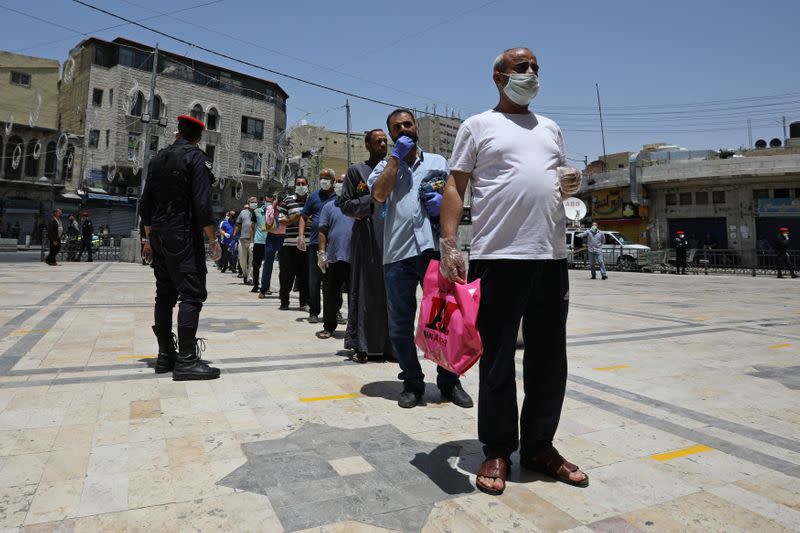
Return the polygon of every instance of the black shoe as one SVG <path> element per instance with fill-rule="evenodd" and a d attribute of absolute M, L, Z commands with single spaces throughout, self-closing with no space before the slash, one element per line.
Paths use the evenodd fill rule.
<path fill-rule="evenodd" d="M 603 275 L 602 278 L 602 280 L 607 280 L 608 278 L 608 276 L 607 275 Z"/>
<path fill-rule="evenodd" d="M 159 346 L 159 353 L 154 368 L 157 374 L 165 373 L 173 371 L 178 354 L 177 349 L 177 338 L 172 331 L 153 325 L 152 329 L 156 336 Z"/>
<path fill-rule="evenodd" d="M 211 367 L 205 362 L 201 360 L 200 354 L 205 348 L 204 339 L 185 340 L 181 339 L 180 349 L 173 372 L 173 381 L 204 380 L 217 379 L 220 375 L 220 369 Z"/>
<path fill-rule="evenodd" d="M 596 280 L 596 276 L 591 276 L 590 279 L 594 280 L 595 278 Z"/>
<path fill-rule="evenodd" d="M 469 394 L 464 391 L 460 383 L 456 383 L 450 390 L 451 391 L 440 390 L 443 399 L 448 400 L 457 406 L 464 408 L 469 408 L 473 407 L 473 401 Z"/>
<path fill-rule="evenodd" d="M 412 408 L 416 406 L 421 403 L 422 398 L 422 394 L 412 391 L 404 390 L 400 395 L 398 402 L 398 406 L 402 408 Z"/>
<path fill-rule="evenodd" d="M 312 324 L 315 324 L 319 322 L 319 317 L 316 315 L 309 315 L 308 322 Z"/>
<path fill-rule="evenodd" d="M 288 305 L 283 305 L 283 304 L 279 306 L 279 310 L 285 311 L 290 309 Z"/>
<path fill-rule="evenodd" d="M 259 287 L 256 285 L 255 284 L 251 290 L 252 294 L 253 293 L 259 292 Z"/>

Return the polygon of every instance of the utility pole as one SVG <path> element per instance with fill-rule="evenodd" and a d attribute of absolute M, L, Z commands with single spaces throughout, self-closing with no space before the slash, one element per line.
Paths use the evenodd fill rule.
<path fill-rule="evenodd" d="M 351 145 L 351 115 L 350 110 L 349 99 L 347 99 L 345 107 L 346 109 L 346 125 L 347 147 L 347 167 L 349 168 L 352 162 Z"/>
<path fill-rule="evenodd" d="M 748 139 L 748 148 L 752 148 L 753 147 L 752 134 L 752 130 L 751 119 L 747 119 Z"/>
<path fill-rule="evenodd" d="M 600 96 L 598 83 L 595 83 L 596 89 L 598 107 L 601 130 L 601 134 L 603 153 L 603 157 L 604 165 L 608 166 L 607 165 L 606 156 L 606 150 L 604 133 L 604 129 L 602 112 Z"/>
<path fill-rule="evenodd" d="M 784 143 L 785 141 L 788 137 L 787 132 L 786 119 L 785 114 L 782 118 L 783 132 L 783 139 Z"/>
<path fill-rule="evenodd" d="M 152 59 L 152 66 L 150 82 L 148 107 L 147 111 L 148 119 L 144 124 L 144 146 L 143 163 L 141 171 L 141 178 L 138 197 L 137 197 L 136 208 L 132 231 L 132 236 L 138 236 L 138 224 L 140 204 L 143 191 L 147 177 L 150 158 L 150 122 L 153 116 L 158 57 L 158 44 L 156 44 Z"/>

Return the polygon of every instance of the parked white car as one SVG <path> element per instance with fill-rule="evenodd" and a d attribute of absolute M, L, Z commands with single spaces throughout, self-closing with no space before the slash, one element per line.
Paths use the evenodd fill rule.
<path fill-rule="evenodd" d="M 601 231 L 605 238 L 603 249 L 603 255 L 604 261 L 609 268 L 615 266 L 621 270 L 637 270 L 647 263 L 647 253 L 651 250 L 648 246 L 630 243 L 626 241 L 623 235 L 617 231 Z M 568 250 L 568 262 L 572 267 L 577 263 L 584 263 L 588 256 L 585 248 L 579 235 L 585 232 L 587 228 L 568 228 L 566 232 L 566 242 Z"/>

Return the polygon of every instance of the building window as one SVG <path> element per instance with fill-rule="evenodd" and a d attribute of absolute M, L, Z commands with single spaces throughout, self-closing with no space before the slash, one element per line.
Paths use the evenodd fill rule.
<path fill-rule="evenodd" d="M 158 136 L 151 136 L 150 139 L 150 144 L 149 148 L 151 152 L 158 152 L 159 138 Z"/>
<path fill-rule="evenodd" d="M 166 109 L 160 96 L 156 95 L 154 97 L 153 104 L 152 109 L 153 107 L 152 119 L 157 120 L 162 117 L 162 109 L 164 114 L 166 114 Z"/>
<path fill-rule="evenodd" d="M 56 156 L 56 142 L 50 142 L 47 146 L 46 151 L 44 172 L 45 176 L 52 179 L 55 178 L 57 161 Z"/>
<path fill-rule="evenodd" d="M 712 200 L 714 204 L 725 204 L 726 202 L 726 198 L 725 191 L 713 191 L 712 194 Z"/>
<path fill-rule="evenodd" d="M 38 174 L 38 160 L 34 158 L 34 152 L 36 145 L 38 141 L 34 139 L 28 142 L 25 154 L 25 175 L 29 177 L 36 177 Z"/>
<path fill-rule="evenodd" d="M 261 155 L 253 152 L 241 151 L 240 168 L 242 174 L 259 176 L 261 172 Z"/>
<path fill-rule="evenodd" d="M 262 140 L 263 138 L 263 131 L 264 121 L 259 119 L 251 118 L 253 117 L 242 116 L 241 125 L 241 129 L 242 137 L 257 139 Z"/>
<path fill-rule="evenodd" d="M 66 154 L 62 161 L 62 168 L 61 179 L 71 181 L 73 173 L 73 169 L 76 167 L 74 159 L 75 155 L 75 148 L 73 144 L 69 144 L 67 148 Z"/>
<path fill-rule="evenodd" d="M 144 97 L 141 91 L 137 91 L 136 95 L 131 98 L 130 115 L 138 117 L 142 115 Z"/>
<path fill-rule="evenodd" d="M 754 189 L 753 192 L 753 200 L 756 201 L 760 199 L 768 199 L 769 197 L 769 190 L 767 189 Z"/>
<path fill-rule="evenodd" d="M 677 205 L 677 195 L 674 193 L 669 193 L 665 195 L 666 205 L 668 206 L 672 206 Z"/>
<path fill-rule="evenodd" d="M 680 205 L 692 205 L 692 193 L 690 192 L 684 192 L 679 194 L 679 201 Z"/>
<path fill-rule="evenodd" d="M 127 157 L 128 161 L 135 161 L 138 154 L 138 147 L 140 135 L 139 133 L 129 133 L 128 138 Z"/>
<path fill-rule="evenodd" d="M 31 74 L 26 73 L 11 71 L 10 78 L 11 84 L 26 87 L 31 87 Z"/>
<path fill-rule="evenodd" d="M 103 90 L 101 89 L 95 88 L 93 89 L 92 100 L 92 104 L 99 107 L 102 106 L 103 94 Z"/>
<path fill-rule="evenodd" d="M 219 117 L 218 113 L 216 109 L 212 107 L 209 110 L 207 114 L 206 126 L 209 131 L 218 131 L 219 121 Z"/>
<path fill-rule="evenodd" d="M 110 140 L 110 129 L 107 129 L 105 132 L 105 147 L 106 149 L 109 148 Z"/>
<path fill-rule="evenodd" d="M 100 130 L 93 129 L 89 131 L 89 136 L 88 143 L 90 148 L 98 148 L 99 144 Z"/>
<path fill-rule="evenodd" d="M 194 118 L 201 121 L 204 121 L 204 112 L 202 106 L 199 104 L 195 104 L 190 111 L 190 115 Z"/>
<path fill-rule="evenodd" d="M 790 198 L 790 189 L 786 188 L 781 188 L 783 189 L 774 189 L 773 192 L 773 198 Z"/>
<path fill-rule="evenodd" d="M 14 153 L 18 145 L 20 148 L 20 152 L 23 148 L 23 139 L 17 136 L 12 136 L 7 142 L 5 152 L 5 175 L 6 179 L 18 179 L 21 175 L 21 171 L 23 166 L 20 154 L 20 161 L 15 169 L 13 164 L 14 158 Z"/>
<path fill-rule="evenodd" d="M 216 147 L 215 145 L 206 145 L 206 147 L 205 152 L 211 162 L 213 163 L 215 155 L 215 151 Z"/>
<path fill-rule="evenodd" d="M 113 106 L 113 97 L 114 93 L 113 88 L 111 89 L 109 89 L 109 106 Z"/>
<path fill-rule="evenodd" d="M 708 192 L 706 191 L 702 191 L 700 192 L 696 192 L 695 195 L 695 203 L 698 205 L 707 205 L 709 202 Z"/>

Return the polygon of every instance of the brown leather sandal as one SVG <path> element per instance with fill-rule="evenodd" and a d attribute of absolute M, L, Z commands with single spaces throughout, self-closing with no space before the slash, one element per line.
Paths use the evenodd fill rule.
<path fill-rule="evenodd" d="M 589 476 L 576 465 L 566 460 L 552 445 L 550 448 L 540 453 L 532 459 L 528 460 L 521 460 L 521 467 L 538 472 L 549 476 L 558 481 L 578 487 L 587 487 L 589 484 Z M 586 477 L 581 482 L 570 479 L 569 474 L 575 472 L 581 472 Z"/>
<path fill-rule="evenodd" d="M 476 487 L 481 491 L 490 495 L 500 495 L 504 492 L 507 478 L 510 468 L 510 462 L 502 458 L 488 458 L 482 463 L 477 476 L 502 480 L 504 484 L 504 488 L 499 490 L 482 485 L 476 477 Z"/>

